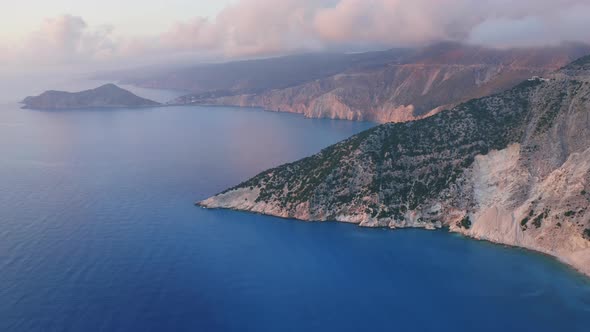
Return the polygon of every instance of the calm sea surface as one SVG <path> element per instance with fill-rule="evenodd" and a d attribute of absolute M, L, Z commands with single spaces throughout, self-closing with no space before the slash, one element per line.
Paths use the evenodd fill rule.
<path fill-rule="evenodd" d="M 447 233 L 412 230 L 365 229 L 339 223 L 308 223 L 229 211 L 208 211 L 192 204 L 270 167 L 309 155 L 326 146 L 372 126 L 368 123 L 306 119 L 295 115 L 222 107 L 167 107 L 137 110 L 104 110 L 47 112 L 20 110 L 15 102 L 25 95 L 0 97 L 0 110 L 0 331 L 521 331 L 590 331 L 590 282 L 576 272 L 542 255 L 467 239 Z M 144 96 L 164 100 L 174 97 L 171 92 L 143 91 Z"/>

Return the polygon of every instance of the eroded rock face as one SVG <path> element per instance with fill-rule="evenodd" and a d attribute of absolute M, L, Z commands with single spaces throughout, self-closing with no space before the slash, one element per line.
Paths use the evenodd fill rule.
<path fill-rule="evenodd" d="M 445 227 L 452 231 L 476 238 L 533 249 L 553 255 L 590 276 L 590 132 L 590 72 L 582 67 L 569 66 L 547 79 L 528 80 L 503 93 L 470 101 L 423 120 L 400 124 L 384 124 L 325 149 L 313 156 L 266 171 L 239 185 L 200 203 L 204 207 L 236 209 L 305 220 L 336 220 L 371 227 L 419 227 L 432 229 Z"/>
<path fill-rule="evenodd" d="M 412 65 L 395 65 L 381 70 L 361 73 L 341 74 L 319 81 L 281 90 L 274 90 L 259 94 L 231 96 L 203 101 L 204 103 L 253 107 L 261 107 L 267 110 L 298 113 L 310 118 L 326 118 L 380 122 L 378 123 L 412 121 L 432 115 L 446 108 L 450 108 L 458 102 L 500 91 L 532 76 L 546 74 L 548 70 L 541 68 L 514 68 L 491 65 Z"/>
<path fill-rule="evenodd" d="M 544 49 L 529 49 L 497 50 L 452 43 L 446 43 L 407 52 L 388 59 L 382 60 L 376 65 L 358 64 L 341 72 L 323 77 L 315 77 L 311 80 L 286 87 L 269 88 L 254 92 L 233 88 L 221 93 L 200 92 L 179 98 L 173 103 L 187 103 L 259 107 L 272 111 L 299 113 L 311 118 L 325 118 L 372 121 L 381 123 L 413 121 L 433 115 L 444 109 L 449 109 L 461 102 L 503 91 L 533 76 L 542 76 L 556 70 L 581 55 L 576 47 L 563 47 Z"/>

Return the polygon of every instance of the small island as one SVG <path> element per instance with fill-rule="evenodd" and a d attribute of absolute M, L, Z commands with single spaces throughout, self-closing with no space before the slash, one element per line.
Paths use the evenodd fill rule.
<path fill-rule="evenodd" d="M 160 106 L 160 103 L 144 98 L 138 96 L 113 84 L 106 84 L 96 88 L 78 92 L 53 91 L 53 90 L 47 91 L 38 96 L 28 96 L 20 103 L 24 104 L 23 108 L 27 109 L 48 110 L 89 109 L 87 108 L 116 108 L 120 107 L 131 108 Z"/>

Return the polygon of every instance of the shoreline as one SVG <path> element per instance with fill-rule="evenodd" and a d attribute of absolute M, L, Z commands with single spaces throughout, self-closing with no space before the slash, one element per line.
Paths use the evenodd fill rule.
<path fill-rule="evenodd" d="M 18 107 L 23 110 L 40 111 L 76 111 L 99 110 L 115 110 L 120 109 L 124 110 L 145 109 L 156 109 L 170 107 L 193 107 L 216 108 L 230 108 L 280 114 L 296 116 L 311 120 L 325 120 L 342 121 L 360 123 L 367 123 L 377 125 L 384 124 L 379 122 L 368 120 L 352 120 L 340 118 L 320 117 L 309 117 L 302 113 L 277 111 L 255 106 L 224 105 L 216 104 L 182 104 L 176 103 L 172 104 L 160 103 L 159 105 L 147 106 L 105 106 L 74 108 L 33 108 L 25 106 Z M 16 105 L 24 105 L 19 101 L 15 101 Z"/>
<path fill-rule="evenodd" d="M 590 272 L 586 272 L 574 265 L 568 262 L 564 257 L 552 254 L 548 252 L 534 248 L 501 242 L 494 241 L 487 239 L 468 235 L 466 233 L 454 231 L 447 227 L 424 227 L 420 226 L 408 227 L 398 227 L 394 228 L 387 226 L 371 226 L 361 225 L 361 223 L 335 220 L 307 220 L 263 213 L 259 212 L 243 210 L 232 208 L 209 207 L 204 204 L 203 201 L 198 201 L 193 205 L 206 210 L 224 210 L 258 215 L 272 217 L 285 220 L 290 220 L 298 222 L 315 223 L 337 223 L 354 225 L 361 228 L 368 229 L 383 229 L 395 231 L 396 230 L 417 229 L 427 231 L 446 231 L 446 233 L 453 235 L 458 235 L 465 239 L 479 241 L 495 245 L 504 246 L 513 249 L 518 249 L 527 251 L 533 253 L 540 254 L 566 267 L 580 276 L 584 278 L 585 281 L 590 282 Z"/>

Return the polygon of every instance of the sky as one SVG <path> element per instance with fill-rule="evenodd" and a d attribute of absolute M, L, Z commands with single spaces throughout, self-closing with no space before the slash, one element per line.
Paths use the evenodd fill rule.
<path fill-rule="evenodd" d="M 79 66 L 100 68 L 180 61 L 218 61 L 326 50 L 357 51 L 404 46 L 418 46 L 439 41 L 458 41 L 495 47 L 538 46 L 554 44 L 569 41 L 590 42 L 590 0 L 299 0 L 177 0 L 157 1 L 135 0 L 0 0 L 2 11 L 2 27 L 0 31 L 0 74 L 9 71 L 15 72 L 40 68 L 67 68 Z"/>
<path fill-rule="evenodd" d="M 126 35 L 145 35 L 156 34 L 169 28 L 176 22 L 190 19 L 196 16 L 212 17 L 232 1 L 228 0 L 201 1 L 181 0 L 156 1 L 134 0 L 104 0 L 96 1 L 74 0 L 0 0 L 1 7 L 3 12 L 2 19 L 2 29 L 0 29 L 0 39 L 11 39 L 22 38 L 27 33 L 37 29 L 44 19 L 67 14 L 83 17 L 89 25 L 113 25 L 118 33 Z"/>

